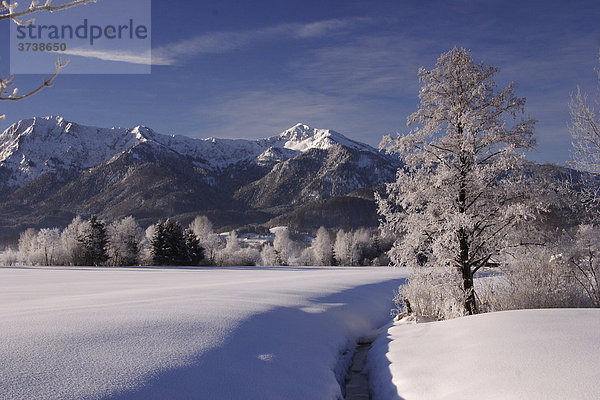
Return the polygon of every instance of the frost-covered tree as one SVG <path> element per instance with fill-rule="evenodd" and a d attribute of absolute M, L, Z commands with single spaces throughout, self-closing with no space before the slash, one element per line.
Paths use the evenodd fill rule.
<path fill-rule="evenodd" d="M 594 307 L 600 307 L 600 228 L 590 225 L 582 225 L 578 229 L 573 240 L 568 260 L 568 264 L 571 268 L 573 276 L 577 282 L 584 291 Z"/>
<path fill-rule="evenodd" d="M 597 98 L 593 101 L 589 100 L 587 94 L 582 92 L 578 86 L 576 93 L 572 95 L 569 105 L 571 117 L 571 122 L 569 128 L 572 138 L 572 154 L 573 160 L 569 163 L 574 167 L 583 171 L 587 171 L 596 174 L 600 174 L 600 116 L 593 105 L 600 108 L 600 99 Z M 582 190 L 584 203 L 588 208 L 588 212 L 594 213 L 592 220 L 598 221 L 600 217 L 598 216 L 600 204 L 600 187 L 598 178 L 589 180 Z M 600 69 L 598 72 L 598 90 L 600 90 Z"/>
<path fill-rule="evenodd" d="M 372 260 L 379 255 L 377 247 L 379 246 L 377 242 L 377 234 L 372 232 L 365 228 L 360 228 L 353 232 L 353 248 L 355 249 L 356 265 L 370 265 Z"/>
<path fill-rule="evenodd" d="M 33 252 L 36 246 L 37 234 L 36 230 L 32 228 L 27 228 L 26 230 L 20 233 L 18 243 L 18 253 L 24 257 L 20 261 L 24 263 L 30 263 L 26 257 Z"/>
<path fill-rule="evenodd" d="M 334 260 L 336 265 L 347 265 L 348 254 L 349 250 L 349 245 L 348 238 L 346 234 L 342 228 L 336 234 L 335 239 L 333 243 L 333 254 Z"/>
<path fill-rule="evenodd" d="M 269 243 L 265 243 L 267 244 L 263 245 L 260 251 L 260 264 L 263 266 L 274 266 L 279 265 L 278 262 L 279 256 L 275 250 L 273 245 Z M 309 266 L 310 261 L 306 262 Z"/>
<path fill-rule="evenodd" d="M 156 223 L 147 227 L 142 238 L 140 242 L 140 250 L 139 257 L 141 265 L 152 265 L 152 246 L 151 242 L 156 228 Z"/>
<path fill-rule="evenodd" d="M 286 227 L 278 227 L 273 229 L 275 230 L 275 234 L 273 242 L 273 247 L 276 254 L 276 265 L 288 265 L 293 264 L 293 259 L 296 255 L 296 246 L 294 242 L 290 239 L 289 233 L 289 229 Z"/>
<path fill-rule="evenodd" d="M 335 260 L 338 265 L 362 265 L 366 249 L 370 246 L 371 238 L 366 229 L 360 229 L 356 231 L 344 232 L 344 230 L 340 229 L 335 236 L 335 241 L 333 245 L 333 251 Z"/>
<path fill-rule="evenodd" d="M 321 226 L 318 230 L 315 238 L 311 245 L 312 250 L 314 259 L 317 265 L 326 266 L 333 265 L 333 247 L 331 239 L 328 230 Z"/>
<path fill-rule="evenodd" d="M 64 256 L 64 264 L 71 265 L 85 265 L 83 238 L 89 234 L 91 228 L 88 220 L 83 220 L 80 216 L 76 216 L 68 226 L 61 232 L 61 244 Z"/>
<path fill-rule="evenodd" d="M 222 242 L 218 235 L 214 231 L 213 226 L 209 219 L 205 216 L 197 216 L 192 222 L 189 227 L 194 233 L 198 239 L 200 245 L 204 250 L 204 255 L 207 264 L 214 265 L 216 260 L 215 259 L 217 251 L 223 247 Z"/>
<path fill-rule="evenodd" d="M 60 243 L 60 232 L 58 228 L 42 228 L 37 235 L 37 241 L 40 253 L 40 257 L 41 259 L 39 263 L 48 266 L 60 264 L 60 256 L 61 252 Z"/>
<path fill-rule="evenodd" d="M 76 0 L 53 5 L 51 0 L 45 0 L 44 4 L 40 4 L 39 0 L 33 0 L 27 8 L 19 9 L 18 2 L 4 1 L 0 2 L 0 20 L 9 20 L 19 25 L 27 25 L 35 23 L 33 18 L 25 20 L 23 18 L 39 12 L 54 12 L 80 5 L 92 2 L 96 2 L 96 0 Z M 13 83 L 14 76 L 11 75 L 6 78 L 0 77 L 0 100 L 9 101 L 18 101 L 27 98 L 36 94 L 45 88 L 53 86 L 54 80 L 62 69 L 68 64 L 68 60 L 63 60 L 59 57 L 55 64 L 55 73 L 48 78 L 44 78 L 42 84 L 36 88 L 24 94 L 19 94 Z M 5 115 L 1 114 L 0 120 L 4 119 Z"/>
<path fill-rule="evenodd" d="M 394 265 L 415 267 L 430 266 L 455 269 L 459 272 L 466 313 L 472 314 L 477 312 L 473 275 L 495 256 L 507 248 L 520 244 L 523 238 L 517 231 L 536 217 L 541 205 L 532 198 L 537 195 L 528 176 L 520 174 L 524 164 L 523 151 L 534 147 L 533 133 L 534 120 L 523 117 L 525 99 L 514 96 L 513 83 L 498 91 L 493 78 L 499 68 L 474 63 L 468 50 L 454 48 L 438 58 L 435 68 L 428 70 L 421 68 L 419 74 L 422 85 L 419 96 L 420 102 L 418 110 L 408 117 L 408 125 L 414 127 L 408 134 L 394 138 L 387 136 L 383 140 L 380 146 L 390 152 L 399 153 L 406 165 L 398 171 L 396 181 L 387 185 L 387 196 L 377 196 L 378 210 L 382 218 L 382 227 L 396 234 L 397 238 L 390 253 Z"/>
<path fill-rule="evenodd" d="M 227 266 L 253 266 L 261 263 L 261 254 L 259 250 L 253 248 L 241 247 L 236 232 L 232 230 L 229 234 L 226 240 L 226 247 L 217 253 L 216 260 L 218 265 Z"/>
<path fill-rule="evenodd" d="M 131 215 L 120 220 L 112 222 L 107 228 L 108 242 L 108 253 L 111 265 L 118 266 L 138 265 L 139 261 L 140 245 L 144 235 L 143 231 Z"/>
<path fill-rule="evenodd" d="M 56 228 L 50 229 L 44 228 L 37 232 L 34 229 L 30 228 L 21 233 L 18 243 L 18 247 L 19 251 L 18 256 L 20 262 L 24 264 L 39 265 L 57 265 L 61 263 L 61 252 L 60 231 Z"/>

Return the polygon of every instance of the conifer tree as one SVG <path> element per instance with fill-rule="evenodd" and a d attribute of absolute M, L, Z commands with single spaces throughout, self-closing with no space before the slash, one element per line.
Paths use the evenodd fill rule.
<path fill-rule="evenodd" d="M 185 244 L 187 255 L 187 263 L 184 265 L 199 265 L 202 260 L 204 256 L 204 249 L 200 245 L 198 238 L 194 232 L 190 229 L 186 229 L 184 233 L 185 240 Z"/>
<path fill-rule="evenodd" d="M 167 222 L 159 222 L 156 227 L 151 242 L 151 248 L 153 263 L 155 265 L 198 265 L 203 256 L 203 250 L 195 234 L 189 229 L 184 232 L 181 226 L 178 222 L 167 219 Z"/>
<path fill-rule="evenodd" d="M 83 259 L 85 264 L 97 266 L 104 264 L 108 259 L 107 249 L 108 241 L 105 226 L 103 222 L 99 220 L 97 216 L 94 215 L 89 218 L 89 228 L 77 239 L 83 244 Z"/>

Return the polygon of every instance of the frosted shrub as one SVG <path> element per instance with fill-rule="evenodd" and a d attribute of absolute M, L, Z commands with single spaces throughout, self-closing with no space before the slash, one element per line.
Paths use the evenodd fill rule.
<path fill-rule="evenodd" d="M 18 262 L 18 258 L 19 254 L 18 251 L 12 250 L 13 249 L 8 249 L 1 253 L 0 254 L 0 266 L 12 266 L 17 264 Z"/>
<path fill-rule="evenodd" d="M 259 265 L 261 262 L 261 254 L 259 250 L 252 248 L 244 248 L 240 246 L 237 235 L 233 230 L 227 238 L 225 248 L 216 253 L 216 261 L 217 265 L 226 266 L 250 266 Z"/>
<path fill-rule="evenodd" d="M 461 289 L 461 281 L 460 276 L 456 270 L 445 267 L 440 267 L 436 268 L 412 268 L 410 278 L 408 283 L 399 287 L 399 290 L 394 299 L 398 312 L 407 311 L 406 299 L 408 301 L 413 314 L 434 318 L 439 320 L 456 318 L 465 315 L 466 311 L 464 305 L 465 300 L 463 292 Z"/>
<path fill-rule="evenodd" d="M 261 248 L 260 255 L 261 260 L 260 263 L 261 266 L 273 266 L 277 265 L 277 259 L 278 257 L 273 245 L 267 243 Z"/>
<path fill-rule="evenodd" d="M 484 311 L 494 311 L 520 309 L 579 307 L 588 305 L 583 292 L 569 269 L 564 256 L 554 245 L 549 247 L 539 247 L 520 252 L 507 260 L 501 268 L 501 273 L 479 280 L 478 289 L 481 306 Z"/>
<path fill-rule="evenodd" d="M 595 307 L 600 307 L 600 228 L 590 225 L 581 225 L 572 241 L 568 262 L 568 266 L 572 275 L 591 303 Z"/>

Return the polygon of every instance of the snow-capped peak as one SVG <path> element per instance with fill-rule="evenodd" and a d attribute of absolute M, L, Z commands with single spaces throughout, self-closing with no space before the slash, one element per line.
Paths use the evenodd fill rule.
<path fill-rule="evenodd" d="M 263 139 L 252 140 L 238 139 L 196 139 L 184 136 L 158 134 L 148 127 L 140 125 L 132 129 L 118 128 L 102 128 L 80 125 L 66 120 L 59 116 L 48 116 L 22 120 L 12 125 L 0 134 L 0 170 L 7 177 L 3 183 L 8 186 L 21 187 L 47 172 L 55 172 L 59 170 L 80 170 L 92 167 L 116 158 L 121 154 L 139 145 L 146 144 L 191 158 L 198 165 L 208 169 L 219 170 L 235 164 L 253 161 L 263 165 L 281 162 L 311 149 L 328 149 L 336 145 L 341 145 L 349 148 L 376 153 L 377 151 L 369 146 L 349 139 L 334 130 L 313 128 L 303 123 L 299 123 L 278 135 Z"/>
<path fill-rule="evenodd" d="M 85 126 L 70 122 L 59 116 L 27 118 L 14 124 L 0 134 L 0 167 L 11 172 L 7 181 L 3 183 L 9 186 L 22 186 L 46 172 L 53 172 L 61 169 L 78 170 L 95 166 L 110 159 L 116 154 L 121 152 L 142 141 L 142 131 L 138 130 L 140 135 L 132 130 L 117 128 L 108 129 Z"/>
<path fill-rule="evenodd" d="M 299 123 L 294 126 L 286 130 L 279 135 L 279 140 L 283 143 L 283 147 L 289 149 L 303 152 L 313 148 L 320 149 L 328 149 L 334 145 L 339 144 L 351 148 L 361 150 L 375 150 L 366 145 L 349 139 L 343 135 L 335 131 L 328 129 L 323 129 L 313 128 L 303 123 Z"/>

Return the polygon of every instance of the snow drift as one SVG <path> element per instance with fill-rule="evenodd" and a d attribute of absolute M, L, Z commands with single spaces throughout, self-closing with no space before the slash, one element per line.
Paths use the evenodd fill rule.
<path fill-rule="evenodd" d="M 600 398 L 600 309 L 545 309 L 500 312 L 473 316 L 438 322 L 416 324 L 404 321 L 397 322 L 376 340 L 369 354 L 370 381 L 376 400 L 449 399 L 596 399 Z"/>

